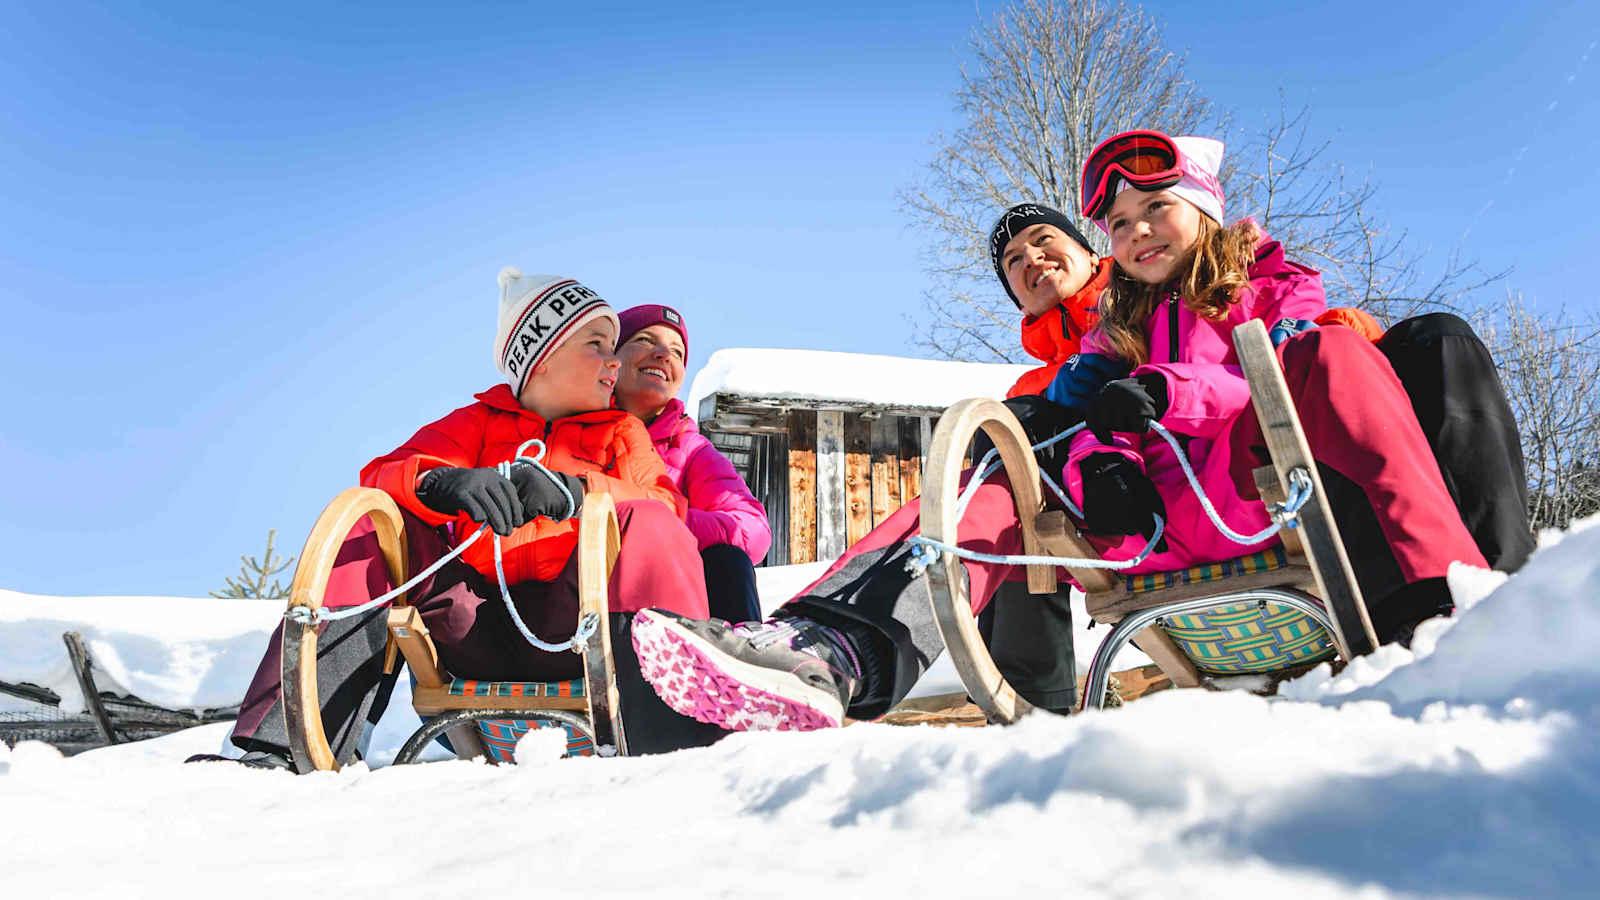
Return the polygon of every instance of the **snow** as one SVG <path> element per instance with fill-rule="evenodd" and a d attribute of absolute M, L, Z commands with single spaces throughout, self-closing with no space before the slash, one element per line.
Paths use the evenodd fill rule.
<path fill-rule="evenodd" d="M 1007 391 L 1030 366 L 943 361 L 835 351 L 733 348 L 716 351 L 692 380 L 686 409 L 697 417 L 702 399 L 718 392 L 750 397 L 787 398 L 875 404 L 887 406 L 944 408 L 960 400 L 978 396 L 1003 399 Z M 796 372 L 805 372 L 805 378 L 795 378 Z"/>
<path fill-rule="evenodd" d="M 1322 667 L 1270 699 L 1239 692 L 1169 691 L 1111 710 L 1067 718 L 1038 714 L 1011 728 L 962 729 L 861 724 L 825 733 L 736 735 L 712 747 L 649 758 L 555 760 L 549 740 L 525 742 L 515 768 L 452 761 L 413 767 L 353 768 L 304 777 L 227 765 L 179 765 L 186 754 L 214 749 L 228 730 L 225 723 L 67 758 L 36 742 L 0 754 L 0 841 L 8 895 L 115 897 L 215 895 L 282 899 L 300 890 L 354 897 L 477 896 L 508 883 L 579 890 L 602 897 L 1021 896 L 1572 897 L 1592 897 L 1600 844 L 1600 664 L 1600 521 L 1598 517 L 1546 538 L 1532 560 L 1512 578 L 1459 567 L 1450 574 L 1459 614 L 1422 626 L 1413 650 L 1385 649 L 1333 677 Z M 803 585 L 816 572 L 779 572 Z"/>

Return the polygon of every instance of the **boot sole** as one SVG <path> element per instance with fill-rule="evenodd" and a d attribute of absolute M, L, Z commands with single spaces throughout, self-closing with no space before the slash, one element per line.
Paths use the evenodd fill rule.
<path fill-rule="evenodd" d="M 635 616 L 631 635 L 642 674 L 668 706 L 682 715 L 729 730 L 788 730 L 807 731 L 840 726 L 844 709 L 829 693 L 806 684 L 793 674 L 749 664 L 733 658 L 668 617 L 659 617 L 644 609 Z"/>

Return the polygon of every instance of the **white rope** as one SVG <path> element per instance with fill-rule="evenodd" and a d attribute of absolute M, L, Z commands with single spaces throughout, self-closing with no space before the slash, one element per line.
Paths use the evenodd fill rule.
<path fill-rule="evenodd" d="M 313 625 L 350 618 L 387 604 L 434 573 L 446 563 L 457 557 L 490 528 L 485 523 L 449 553 L 443 556 L 407 582 L 388 592 L 363 604 L 334 611 L 319 607 L 314 610 L 304 606 L 292 606 L 285 614 L 285 618 L 303 625 Z M 592 613 L 585 616 L 570 639 L 559 644 L 546 642 L 534 635 L 520 616 L 512 602 L 503 569 L 501 537 L 496 532 L 493 536 L 493 556 L 497 578 L 503 602 L 515 626 L 529 644 L 546 652 L 577 651 L 598 629 L 598 617 Z M 519 445 L 514 460 L 500 462 L 496 467 L 498 473 L 509 480 L 512 468 L 516 466 L 532 466 L 551 480 L 568 500 L 567 519 L 576 513 L 576 500 L 563 482 L 540 463 L 547 449 L 542 439 L 532 438 Z M 537 443 L 538 451 L 534 457 L 524 456 L 525 451 Z"/>
<path fill-rule="evenodd" d="M 986 554 L 916 535 L 907 540 L 914 546 L 906 565 L 907 571 L 920 572 L 936 561 L 939 552 L 949 552 L 964 560 L 1012 565 L 1047 565 L 1079 568 L 1120 570 L 1130 568 L 1144 561 L 1160 540 L 1166 524 L 1160 515 L 1152 513 L 1155 526 L 1153 534 L 1139 554 L 1128 560 L 1114 562 L 1100 559 L 1042 556 Z M 1270 525 L 1254 535 L 1240 535 L 1223 521 L 1206 494 L 1176 438 L 1163 426 L 1153 420 L 1149 426 L 1171 446 L 1191 487 L 1194 491 L 1209 519 L 1225 538 L 1242 545 L 1253 545 L 1265 540 L 1283 528 L 1296 528 L 1298 511 L 1310 497 L 1312 485 L 1309 475 L 1301 469 L 1291 471 L 1289 495 L 1285 502 L 1269 505 Z M 958 522 L 979 486 L 1003 464 L 992 461 L 998 453 L 998 447 L 990 449 L 979 462 L 975 473 L 958 497 L 956 515 Z M 1083 515 L 1064 490 L 1042 469 L 1041 477 L 1075 517 L 1081 519 Z M 1034 451 L 1046 448 L 1087 427 L 1084 422 L 1030 447 Z"/>

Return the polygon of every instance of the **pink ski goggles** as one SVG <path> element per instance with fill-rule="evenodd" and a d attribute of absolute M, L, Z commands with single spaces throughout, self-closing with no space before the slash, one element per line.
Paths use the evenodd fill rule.
<path fill-rule="evenodd" d="M 1144 130 L 1123 132 L 1104 141 L 1092 150 L 1084 164 L 1080 195 L 1082 212 L 1085 217 L 1097 221 L 1104 218 L 1116 196 L 1112 189 L 1112 175 L 1119 176 L 1135 187 L 1145 191 L 1159 191 L 1174 186 L 1187 174 L 1197 174 L 1198 168 L 1189 162 L 1172 138 L 1161 132 Z"/>

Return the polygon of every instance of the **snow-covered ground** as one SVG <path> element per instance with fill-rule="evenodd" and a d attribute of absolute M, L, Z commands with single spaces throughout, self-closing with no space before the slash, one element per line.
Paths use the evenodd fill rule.
<path fill-rule="evenodd" d="M 1514 579 L 1458 567 L 1451 579 L 1461 612 L 1419 628 L 1415 652 L 1389 647 L 1332 677 L 1320 668 L 1270 700 L 1240 693 L 1166 692 L 1108 712 L 1065 718 L 1037 715 L 1014 727 L 973 729 L 860 725 L 818 734 L 738 734 L 710 748 L 644 758 L 558 760 L 547 733 L 526 740 L 515 768 L 452 761 L 298 777 L 225 765 L 182 766 L 183 756 L 217 747 L 227 724 L 65 758 L 36 742 L 0 754 L 0 880 L 7 896 L 169 897 L 205 896 L 477 897 L 507 890 L 637 897 L 972 897 L 1371 896 L 1590 897 L 1600 880 L 1600 527 L 1599 517 L 1552 536 Z M 10 645 L 0 645 L 0 670 L 10 666 Z"/>

